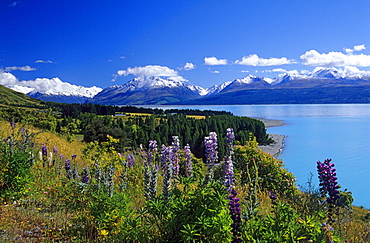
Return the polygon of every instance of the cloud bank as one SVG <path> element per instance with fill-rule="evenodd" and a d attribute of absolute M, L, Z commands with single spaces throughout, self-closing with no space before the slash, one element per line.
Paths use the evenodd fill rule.
<path fill-rule="evenodd" d="M 210 66 L 217 65 L 227 65 L 227 59 L 218 59 L 215 57 L 205 57 L 204 60 L 204 65 L 212 65 Z"/>
<path fill-rule="evenodd" d="M 113 82 L 116 78 L 120 76 L 124 76 L 133 75 L 137 77 L 143 78 L 156 77 L 164 77 L 177 81 L 187 81 L 187 80 L 178 74 L 178 72 L 170 68 L 165 66 L 153 65 L 146 65 L 148 66 L 140 67 L 134 67 L 132 68 L 130 67 L 125 70 L 121 70 L 117 71 L 117 73 L 114 77 Z"/>
<path fill-rule="evenodd" d="M 61 81 L 59 78 L 54 78 L 50 79 L 46 78 L 38 78 L 34 80 L 24 81 L 20 81 L 12 74 L 8 72 L 0 72 L 0 84 L 19 92 L 27 94 L 31 92 L 38 92 L 49 95 L 62 95 L 71 96 L 71 95 L 87 97 L 91 98 L 101 91 L 103 90 L 97 86 L 89 87 L 79 86 L 71 84 L 70 83 Z"/>
<path fill-rule="evenodd" d="M 315 50 L 311 50 L 300 56 L 301 61 L 302 59 L 302 64 L 309 66 L 316 66 L 333 67 L 337 66 L 338 67 L 345 66 L 366 67 L 370 67 L 370 55 L 359 54 L 359 55 L 346 54 L 339 52 L 320 53 Z"/>
<path fill-rule="evenodd" d="M 260 57 L 256 54 L 251 54 L 253 55 L 245 56 L 240 60 L 235 61 L 235 64 L 250 66 L 275 66 L 280 65 L 291 64 L 296 63 L 292 60 L 288 60 L 286 57 L 278 58 L 273 58 L 265 59 Z"/>

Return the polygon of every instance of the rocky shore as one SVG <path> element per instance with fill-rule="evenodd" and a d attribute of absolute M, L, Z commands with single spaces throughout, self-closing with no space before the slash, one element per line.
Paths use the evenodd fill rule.
<path fill-rule="evenodd" d="M 269 135 L 274 141 L 275 142 L 269 145 L 260 145 L 259 148 L 263 151 L 268 153 L 276 157 L 281 153 L 284 146 L 284 140 L 286 137 L 285 135 L 273 134 L 269 134 Z M 265 126 L 268 127 L 283 126 L 284 124 L 284 122 L 280 120 L 270 119 L 260 118 L 256 118 L 264 122 Z"/>

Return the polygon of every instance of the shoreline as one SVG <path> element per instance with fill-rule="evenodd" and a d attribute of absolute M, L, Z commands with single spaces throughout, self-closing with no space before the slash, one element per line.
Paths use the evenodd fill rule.
<path fill-rule="evenodd" d="M 270 154 L 275 157 L 280 156 L 278 155 L 282 152 L 284 145 L 284 141 L 287 136 L 286 135 L 274 134 L 269 134 L 269 135 L 274 141 L 275 142 L 269 145 L 260 145 L 258 146 L 261 150 Z M 286 124 L 281 120 L 272 119 L 260 118 L 255 118 L 259 120 L 260 120 L 265 124 L 266 128 L 271 127 L 282 126 Z"/>

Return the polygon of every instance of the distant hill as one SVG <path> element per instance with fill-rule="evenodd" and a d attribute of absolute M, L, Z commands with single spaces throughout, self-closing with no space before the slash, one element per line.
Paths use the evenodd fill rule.
<path fill-rule="evenodd" d="M 15 91 L 4 86 L 0 85 L 0 105 L 12 106 L 29 107 L 42 107 L 44 103 L 40 100 L 33 98 L 32 98 L 25 94 L 18 92 Z"/>

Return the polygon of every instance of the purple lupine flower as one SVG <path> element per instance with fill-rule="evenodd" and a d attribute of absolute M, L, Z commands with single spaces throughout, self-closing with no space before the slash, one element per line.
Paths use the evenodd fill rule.
<path fill-rule="evenodd" d="M 231 144 L 232 145 L 235 139 L 235 137 L 234 133 L 233 128 L 228 128 L 227 130 L 226 141 L 227 145 Z"/>
<path fill-rule="evenodd" d="M 88 184 L 90 178 L 89 177 L 89 171 L 88 167 L 84 167 L 83 170 L 83 175 L 81 181 L 86 184 Z"/>
<path fill-rule="evenodd" d="M 62 154 L 59 155 L 61 160 L 65 159 L 64 158 L 64 155 Z"/>
<path fill-rule="evenodd" d="M 58 150 L 56 146 L 54 144 L 53 149 L 53 153 L 56 155 L 58 155 Z"/>
<path fill-rule="evenodd" d="M 147 158 L 148 160 L 148 164 L 151 165 L 151 164 L 154 159 L 155 154 L 157 151 L 157 141 L 155 140 L 150 140 L 149 142 Z"/>
<path fill-rule="evenodd" d="M 173 172 L 174 176 L 178 176 L 180 171 L 180 157 L 179 153 L 180 147 L 179 140 L 178 136 L 172 136 L 173 142 L 172 141 L 171 151 L 172 149 L 170 156 L 171 160 L 173 164 Z"/>
<path fill-rule="evenodd" d="M 227 131 L 226 138 L 227 150 L 224 165 L 225 173 L 224 184 L 226 188 L 229 192 L 230 193 L 233 188 L 234 178 L 234 168 L 232 159 L 233 149 L 233 144 L 235 136 L 234 135 L 233 128 L 228 128 Z"/>
<path fill-rule="evenodd" d="M 193 171 L 191 157 L 191 152 L 189 144 L 187 144 L 184 148 L 185 167 L 185 173 L 187 177 L 192 177 L 193 175 Z"/>
<path fill-rule="evenodd" d="M 127 155 L 127 157 L 128 167 L 131 168 L 133 167 L 135 163 L 134 160 L 134 155 L 132 154 L 131 154 Z"/>
<path fill-rule="evenodd" d="M 276 204 L 277 202 L 277 197 L 273 191 L 270 191 L 269 194 L 270 199 L 271 199 L 273 204 Z"/>
<path fill-rule="evenodd" d="M 332 221 L 332 214 L 334 209 L 339 207 L 339 190 L 337 190 L 341 187 L 338 185 L 336 174 L 336 170 L 334 167 L 334 163 L 331 163 L 331 159 L 327 159 L 323 162 L 318 161 L 317 164 L 317 168 L 319 176 L 318 177 L 320 182 L 319 187 L 320 185 L 320 191 L 323 197 L 326 197 L 326 201 L 328 204 L 328 223 Z"/>
<path fill-rule="evenodd" d="M 209 137 L 205 137 L 204 144 L 205 142 L 206 161 L 208 166 L 212 168 L 213 168 L 214 164 L 218 161 L 218 150 L 217 152 L 218 146 L 217 135 L 215 132 L 211 132 L 209 135 Z"/>
<path fill-rule="evenodd" d="M 165 171 L 165 170 L 167 167 L 166 162 L 167 164 L 168 158 L 168 154 L 169 156 L 168 149 L 165 145 L 162 144 L 161 151 L 161 169 L 164 173 Z"/>
<path fill-rule="evenodd" d="M 77 155 L 76 154 L 71 156 L 72 160 L 76 159 Z"/>
<path fill-rule="evenodd" d="M 65 169 L 67 172 L 70 171 L 71 167 L 70 160 L 67 158 L 65 161 Z"/>
<path fill-rule="evenodd" d="M 233 189 L 234 177 L 233 161 L 231 160 L 231 156 L 230 156 L 225 159 L 224 168 L 225 170 L 224 185 L 230 194 Z"/>
<path fill-rule="evenodd" d="M 14 122 L 10 122 L 10 127 L 11 125 L 12 129 L 15 129 L 16 127 L 16 123 Z"/>
<path fill-rule="evenodd" d="M 42 154 L 43 158 L 45 155 L 46 157 L 48 153 L 47 152 L 47 148 L 44 144 L 42 147 Z"/>
<path fill-rule="evenodd" d="M 161 155 L 162 170 L 164 174 L 163 177 L 162 193 L 164 200 L 168 202 L 170 198 L 171 186 L 172 183 L 171 180 L 173 176 L 173 165 L 170 158 L 170 153 L 171 155 L 172 151 L 171 147 L 167 147 L 163 145 L 162 144 Z"/>
<path fill-rule="evenodd" d="M 240 234 L 241 230 L 240 228 L 241 220 L 241 211 L 240 207 L 239 198 L 235 197 L 237 196 L 237 193 L 234 188 L 233 190 L 232 188 L 231 193 L 228 198 L 229 198 L 229 209 L 232 221 L 233 221 L 232 226 L 233 241 L 231 242 L 241 242 Z"/>

